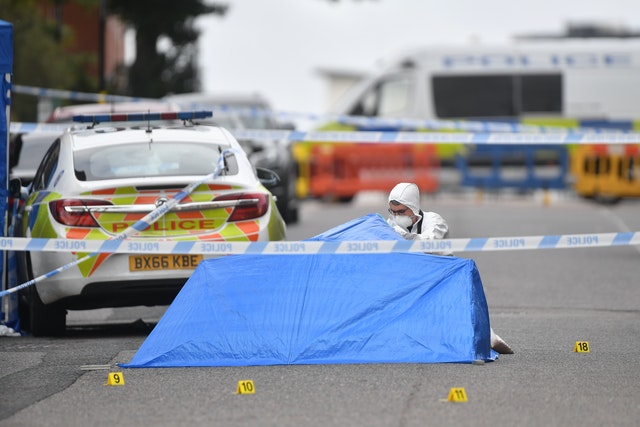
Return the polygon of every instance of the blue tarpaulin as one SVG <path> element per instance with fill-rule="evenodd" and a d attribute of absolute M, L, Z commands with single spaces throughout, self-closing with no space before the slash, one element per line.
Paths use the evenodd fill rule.
<path fill-rule="evenodd" d="M 122 367 L 246 366 L 253 365 L 371 363 L 414 363 L 469 362 L 476 360 L 494 360 L 496 355 L 490 348 L 489 315 L 480 276 L 473 260 L 417 253 L 382 254 L 244 255 L 229 256 L 202 262 L 129 363 Z M 396 239 L 397 235 L 379 215 L 367 215 L 317 236 L 312 240 L 375 240 Z"/>

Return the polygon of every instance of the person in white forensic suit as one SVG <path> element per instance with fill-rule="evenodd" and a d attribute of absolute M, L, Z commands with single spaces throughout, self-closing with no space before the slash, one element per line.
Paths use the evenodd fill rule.
<path fill-rule="evenodd" d="M 387 221 L 390 226 L 406 240 L 435 240 L 448 238 L 449 228 L 445 218 L 434 212 L 425 212 L 420 207 L 420 192 L 418 186 L 414 183 L 399 183 L 390 191 L 388 199 L 388 207 L 389 217 Z M 510 346 L 490 328 L 491 338 L 491 348 L 501 354 L 514 354 Z M 452 252 L 437 252 L 441 255 L 452 255 Z"/>

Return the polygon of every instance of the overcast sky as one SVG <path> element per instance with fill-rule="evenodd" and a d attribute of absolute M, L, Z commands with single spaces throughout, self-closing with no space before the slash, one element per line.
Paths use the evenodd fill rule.
<path fill-rule="evenodd" d="M 424 45 L 507 42 L 513 35 L 533 32 L 559 33 L 564 31 L 567 23 L 576 21 L 601 22 L 640 31 L 640 0 L 355 0 L 341 0 L 337 3 L 325 0 L 215 0 L 231 5 L 225 17 L 206 16 L 196 22 L 202 33 L 200 40 L 200 63 L 204 90 L 211 92 L 261 92 L 279 110 L 306 113 L 325 113 L 328 107 L 328 98 L 324 81 L 318 72 L 319 68 L 357 71 L 371 70 L 380 60 L 406 49 Z"/>

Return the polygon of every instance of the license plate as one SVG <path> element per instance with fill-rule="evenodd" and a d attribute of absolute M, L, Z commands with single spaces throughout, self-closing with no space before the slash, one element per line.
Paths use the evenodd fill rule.
<path fill-rule="evenodd" d="M 203 255 L 181 255 L 131 255 L 129 258 L 129 268 L 131 272 L 136 272 L 162 270 L 191 269 L 195 269 L 203 258 Z"/>

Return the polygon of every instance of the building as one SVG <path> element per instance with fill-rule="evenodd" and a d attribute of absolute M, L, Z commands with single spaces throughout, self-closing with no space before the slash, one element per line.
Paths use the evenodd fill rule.
<path fill-rule="evenodd" d="M 65 43 L 70 53 L 79 54 L 86 54 L 90 59 L 87 66 L 87 71 L 99 84 L 99 89 L 104 90 L 108 85 L 119 89 L 124 87 L 126 77 L 122 72 L 125 56 L 125 25 L 116 15 L 106 15 L 106 10 L 105 0 L 101 0 L 92 4 L 57 1 L 40 1 L 40 7 L 45 18 L 56 23 L 57 37 L 62 38 L 65 32 Z"/>

